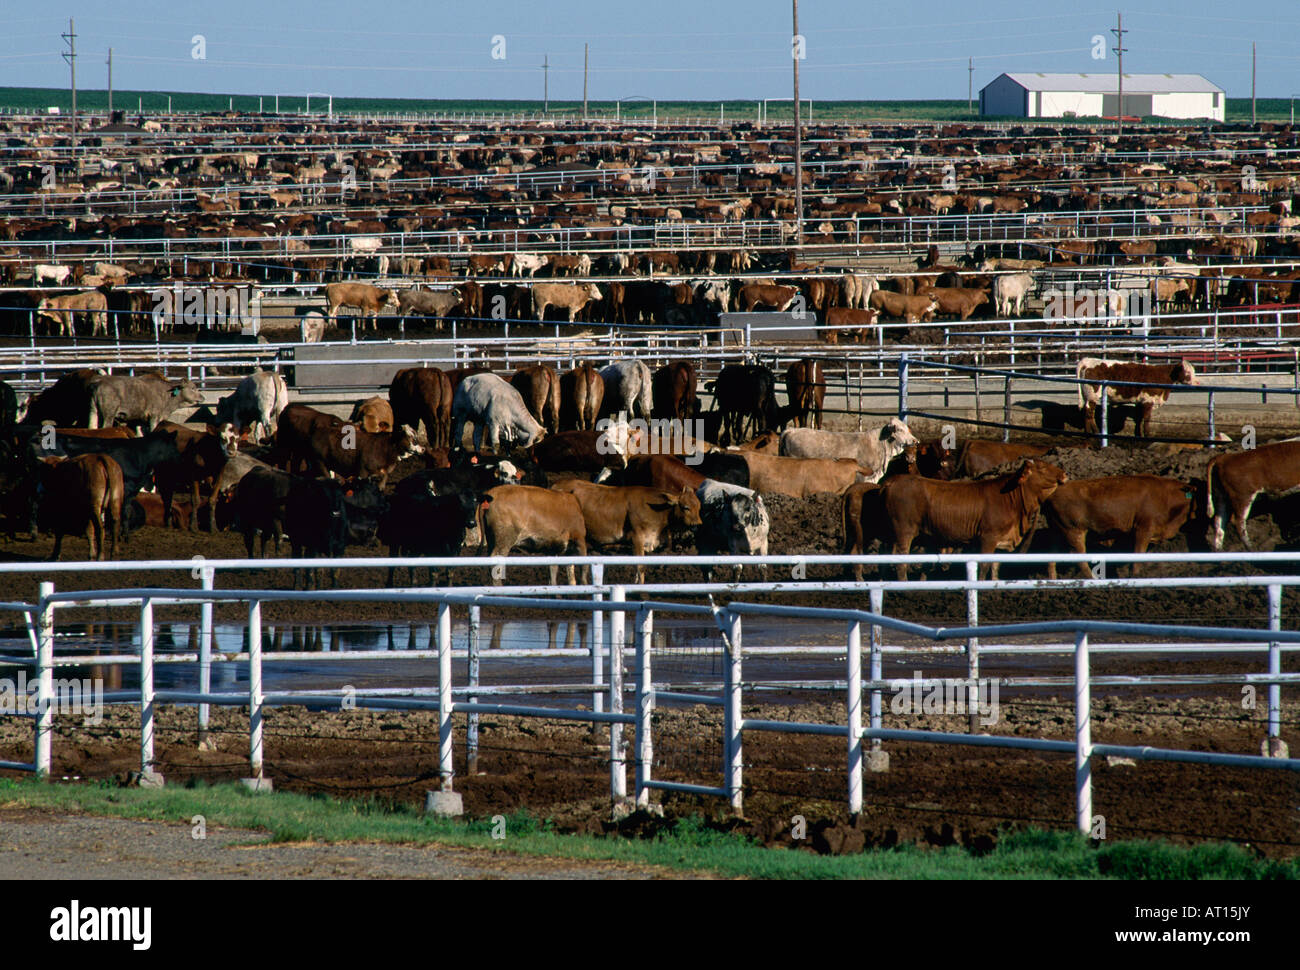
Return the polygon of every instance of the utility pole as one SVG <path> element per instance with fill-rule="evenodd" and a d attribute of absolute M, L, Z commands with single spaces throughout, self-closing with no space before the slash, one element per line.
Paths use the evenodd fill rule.
<path fill-rule="evenodd" d="M 61 36 L 69 44 L 69 51 L 63 53 L 63 57 L 70 67 L 72 107 L 71 136 L 71 151 L 74 164 L 76 163 L 77 139 L 77 107 L 76 96 L 75 63 L 76 58 L 74 21 L 70 17 L 68 33 Z"/>
<path fill-rule="evenodd" d="M 544 55 L 544 62 L 543 66 L 544 76 L 544 114 L 549 112 L 549 55 Z"/>
<path fill-rule="evenodd" d="M 1111 32 L 1116 34 L 1116 45 L 1112 50 L 1117 56 L 1117 85 L 1118 101 L 1116 125 L 1116 131 L 1117 137 L 1122 135 L 1123 117 L 1124 119 L 1122 54 L 1127 50 L 1123 47 L 1122 36 L 1126 31 L 1122 27 L 1122 13 L 1117 13 L 1117 28 L 1112 28 Z"/>
<path fill-rule="evenodd" d="M 1252 104 L 1252 125 L 1256 124 L 1256 44 L 1252 41 L 1252 96 L 1251 100 Z"/>
<path fill-rule="evenodd" d="M 108 67 L 107 75 L 108 81 L 108 113 L 109 119 L 111 122 L 113 110 L 112 64 L 112 59 L 113 51 L 111 46 L 108 51 L 107 67 Z"/>
<path fill-rule="evenodd" d="M 798 24 L 798 0 L 792 0 L 793 12 L 793 35 L 792 39 L 795 161 L 796 241 L 796 249 L 802 249 L 803 240 L 802 167 L 800 98 L 799 89 L 799 50 L 794 45 L 798 44 L 799 31 Z"/>
<path fill-rule="evenodd" d="M 584 70 L 583 93 L 583 118 L 585 121 L 587 117 L 588 89 L 588 44 L 584 44 Z"/>
<path fill-rule="evenodd" d="M 968 115 L 973 115 L 973 57 L 968 57 Z"/>

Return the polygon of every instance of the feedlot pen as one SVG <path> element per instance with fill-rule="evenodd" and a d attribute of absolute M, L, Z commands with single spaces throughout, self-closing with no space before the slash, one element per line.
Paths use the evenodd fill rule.
<path fill-rule="evenodd" d="M 1092 775 L 1097 759 L 1124 759 L 1299 772 L 1300 759 L 1289 758 L 1283 738 L 1297 723 L 1282 706 L 1285 687 L 1292 715 L 1300 673 L 1282 669 L 1300 650 L 1300 632 L 1282 630 L 1282 598 L 1300 575 L 1129 578 L 1094 580 L 977 580 L 981 562 L 1039 561 L 1250 564 L 1265 569 L 1294 567 L 1294 554 L 835 557 L 770 556 L 761 564 L 795 581 L 625 586 L 604 583 L 604 567 L 633 565 L 635 559 L 532 558 L 515 566 L 578 563 L 593 569 L 591 586 L 304 591 L 214 588 L 219 574 L 316 566 L 347 568 L 387 566 L 385 559 L 175 562 L 133 564 L 165 575 L 192 571 L 203 588 L 58 591 L 46 581 L 36 602 L 0 604 L 26 624 L 26 634 L 0 660 L 36 684 L 34 709 L 17 712 L 33 721 L 31 761 L 0 761 L 0 768 L 51 776 L 55 718 L 65 700 L 54 676 L 71 668 L 138 667 L 139 690 L 103 693 L 101 703 L 139 706 L 139 766 L 145 779 L 156 771 L 155 723 L 161 705 L 197 706 L 199 738 L 208 730 L 211 704 L 248 709 L 249 774 L 264 777 L 264 716 L 271 707 L 437 712 L 440 789 L 455 791 L 457 734 L 452 715 L 467 715 L 465 741 L 470 766 L 477 762 L 479 717 L 489 715 L 587 723 L 606 732 L 610 797 L 648 807 L 654 791 L 722 799 L 737 813 L 745 807 L 745 737 L 759 731 L 842 738 L 846 805 L 853 815 L 864 810 L 864 770 L 884 770 L 891 741 L 1075 755 L 1075 825 L 1085 833 L 1093 828 Z M 1207 691 L 1260 697 L 1262 753 L 1094 742 L 1092 690 Z M 1229 586 L 1258 588 L 1268 596 L 1268 627 L 1191 625 L 1087 619 L 980 624 L 980 592 L 1076 595 L 1080 589 L 1185 591 Z M 264 649 L 263 606 L 291 602 L 317 604 L 397 603 L 427 607 L 432 621 L 427 649 L 272 652 Z M 487 648 L 479 643 L 481 610 L 509 617 L 591 618 L 585 645 Z M 58 613 L 86 608 L 134 610 L 137 626 L 132 648 L 115 655 L 60 645 Z M 685 757 L 673 747 L 656 750 L 656 708 L 685 704 L 722 709 L 716 757 Z M 997 731 L 999 695 L 1047 690 L 1072 697 L 1073 723 L 1050 737 Z M 804 580 L 806 566 L 903 562 L 964 567 L 966 579 L 861 583 Z M 955 625 L 915 623 L 888 615 L 885 598 L 921 590 L 960 594 L 966 609 Z M 338 671 L 338 688 L 265 691 L 263 666 L 288 662 Z M 159 648 L 155 609 L 197 608 L 200 618 L 198 649 Z M 749 715 L 801 693 L 842 703 L 843 718 L 813 721 Z M 379 658 L 410 663 L 414 675 L 358 690 L 349 684 L 348 663 Z M 213 607 L 238 610 L 247 618 L 244 650 L 213 651 Z M 967 731 L 916 727 L 936 693 L 949 713 L 969 715 Z M 771 597 L 802 593 L 841 594 L 848 608 L 774 605 Z M 193 671 L 186 689 L 157 689 L 154 671 L 164 663 Z M 717 633 L 683 639 L 665 634 L 663 617 L 681 617 Z M 233 663 L 247 689 L 213 690 L 213 667 Z M 670 557 L 676 564 L 757 565 L 751 558 Z M 44 565 L 40 571 L 113 570 L 123 563 Z M 745 644 L 745 631 L 781 623 L 781 635 Z M 453 612 L 468 619 L 465 647 L 453 643 Z M 1119 656 L 1129 665 L 1123 674 L 1098 673 L 1099 666 Z M 506 559 L 452 559 L 455 567 L 494 566 Z M 962 665 L 959 678 L 935 676 L 944 660 Z M 915 667 L 907 676 L 885 676 L 886 661 Z M 705 778 L 666 779 L 687 765 Z M 1193 674 L 1173 661 L 1201 658 Z M 5 564 L 6 572 L 34 567 Z"/>

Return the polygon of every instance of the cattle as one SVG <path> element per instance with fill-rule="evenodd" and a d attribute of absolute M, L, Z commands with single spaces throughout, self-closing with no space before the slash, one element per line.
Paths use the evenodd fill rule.
<path fill-rule="evenodd" d="M 891 317 L 904 319 L 908 323 L 916 323 L 923 319 L 932 319 L 940 304 L 933 298 L 923 295 L 906 295 L 883 290 L 875 290 L 868 299 L 871 308 L 882 312 Z"/>
<path fill-rule="evenodd" d="M 54 384 L 37 395 L 29 398 L 20 418 L 24 423 L 33 424 L 52 423 L 59 427 L 85 426 L 90 406 L 90 386 L 102 374 L 102 370 L 80 369 L 59 378 Z"/>
<path fill-rule="evenodd" d="M 63 448 L 71 455 L 95 453 L 111 457 L 121 469 L 123 480 L 123 502 L 128 505 L 136 494 L 149 485 L 158 466 L 165 463 L 179 461 L 180 453 L 176 432 L 157 429 L 143 436 L 127 440 L 88 438 L 62 438 Z M 129 530 L 125 518 L 122 519 L 122 532 L 124 539 Z"/>
<path fill-rule="evenodd" d="M 590 364 L 583 363 L 561 376 L 561 428 L 594 431 L 600 413 L 605 391 L 604 381 L 597 369 Z"/>
<path fill-rule="evenodd" d="M 64 535 L 84 531 L 88 539 L 90 560 L 105 559 L 104 540 L 107 519 L 108 559 L 116 558 L 117 533 L 121 530 L 124 504 L 124 490 L 122 469 L 111 457 L 99 454 L 88 454 L 42 466 L 38 520 L 54 533 L 55 541 L 51 559 L 59 561 Z"/>
<path fill-rule="evenodd" d="M 458 289 L 436 290 L 414 288 L 401 291 L 397 298 L 398 314 L 404 317 L 414 315 L 437 318 L 437 329 L 442 329 L 443 321 L 462 301 L 462 294 Z"/>
<path fill-rule="evenodd" d="M 706 481 L 706 476 L 677 457 L 666 455 L 642 455 L 629 457 L 626 470 L 618 478 L 619 483 L 626 485 L 638 485 L 675 492 L 687 487 L 693 491 Z"/>
<path fill-rule="evenodd" d="M 485 494 L 486 504 L 479 504 L 477 522 L 484 549 L 492 556 L 504 556 L 516 549 L 545 552 L 557 555 L 575 554 L 583 556 L 587 554 L 586 527 L 581 505 L 573 495 L 527 485 L 508 485 L 495 487 Z M 555 586 L 557 579 L 557 565 L 550 567 L 550 583 Z M 568 584 L 575 584 L 574 566 L 568 566 Z M 495 570 L 492 583 L 499 586 L 503 580 Z"/>
<path fill-rule="evenodd" d="M 728 364 L 722 368 L 712 387 L 715 409 L 722 415 L 722 435 L 729 444 L 745 440 L 776 426 L 779 420 L 779 410 L 776 403 L 775 380 L 772 371 L 760 364 Z"/>
<path fill-rule="evenodd" d="M 870 309 L 856 309 L 844 307 L 832 307 L 825 312 L 825 325 L 828 329 L 823 331 L 822 336 L 829 342 L 837 342 L 840 331 L 846 332 L 855 342 L 864 343 L 869 339 L 877 317 L 877 311 Z"/>
<path fill-rule="evenodd" d="M 553 490 L 570 494 L 577 498 L 582 510 L 588 544 L 606 546 L 629 539 L 633 556 L 642 556 L 652 552 L 660 546 L 671 527 L 692 527 L 701 525 L 699 498 L 692 489 L 684 488 L 675 493 L 646 487 L 630 486 L 618 487 L 593 484 L 577 480 L 568 480 L 553 485 Z M 644 565 L 637 564 L 635 580 L 638 584 L 644 582 Z"/>
<path fill-rule="evenodd" d="M 871 474 L 852 459 L 794 458 L 763 454 L 756 451 L 746 451 L 741 453 L 748 467 L 748 486 L 758 492 L 782 494 L 802 498 L 821 493 L 841 493 L 851 485 L 867 478 Z"/>
<path fill-rule="evenodd" d="M 796 427 L 803 427 L 806 421 L 808 427 L 820 429 L 822 425 L 822 415 L 826 386 L 826 382 L 821 362 L 811 358 L 804 358 L 790 365 L 785 374 L 785 381 L 790 408 Z"/>
<path fill-rule="evenodd" d="M 549 472 L 581 472 L 595 474 L 605 473 L 607 469 L 618 469 L 626 467 L 628 452 L 625 439 L 620 449 L 617 437 L 610 437 L 608 430 L 600 431 L 571 430 L 549 435 L 531 446 L 528 452 L 539 468 Z"/>
<path fill-rule="evenodd" d="M 519 369 L 511 379 L 511 384 L 519 393 L 531 415 L 551 433 L 559 430 L 561 403 L 560 377 L 554 368 L 541 364 Z"/>
<path fill-rule="evenodd" d="M 1050 450 L 1048 447 L 1018 443 L 1009 443 L 972 439 L 968 439 L 960 448 L 956 465 L 956 474 L 966 477 L 976 478 L 1001 465 L 1027 458 L 1038 458 Z"/>
<path fill-rule="evenodd" d="M 589 302 L 601 300 L 602 295 L 597 285 L 588 283 L 581 284 L 537 283 L 533 285 L 531 294 L 534 317 L 540 321 L 545 319 L 545 311 L 551 306 L 567 311 L 569 323 L 574 322 L 577 313 L 586 307 Z"/>
<path fill-rule="evenodd" d="M 74 317 L 89 318 L 92 335 L 107 334 L 107 300 L 104 294 L 96 289 L 83 292 L 54 297 L 46 297 L 40 300 L 36 309 L 38 316 L 44 316 L 59 324 L 62 335 L 70 337 L 74 335 Z"/>
<path fill-rule="evenodd" d="M 648 367 L 639 360 L 626 359 L 617 361 L 601 369 L 599 373 L 604 384 L 604 394 L 600 413 L 607 416 L 626 413 L 629 418 L 649 419 L 653 414 L 652 397 L 652 378 Z"/>
<path fill-rule="evenodd" d="M 216 512 L 220 500 L 231 498 L 240 481 L 255 468 L 272 468 L 268 464 L 248 454 L 238 452 L 228 455 L 213 485 L 211 498 L 208 505 L 209 511 L 209 530 L 215 532 L 217 527 Z"/>
<path fill-rule="evenodd" d="M 1106 384 L 1107 397 L 1112 401 L 1137 404 L 1140 410 L 1136 431 L 1138 437 L 1151 437 L 1150 423 L 1155 410 L 1168 399 L 1170 391 L 1168 385 L 1194 385 L 1198 383 L 1193 366 L 1183 361 L 1165 365 L 1143 364 L 1084 357 L 1076 367 L 1080 408 L 1084 411 L 1086 432 L 1095 434 L 1099 431 L 1096 421 L 1096 407 L 1101 401 L 1101 380 L 1125 382 L 1119 386 Z"/>
<path fill-rule="evenodd" d="M 379 524 L 378 537 L 388 548 L 388 557 L 415 556 L 448 558 L 457 556 L 464 544 L 467 532 L 475 526 L 476 514 L 481 500 L 477 491 L 468 489 L 449 494 L 435 494 L 431 483 L 405 488 L 399 487 L 413 480 L 409 478 L 399 484 Z M 396 567 L 389 566 L 387 584 L 390 588 L 394 585 Z M 452 574 L 449 566 L 446 570 L 445 585 L 452 585 Z M 411 584 L 415 584 L 415 566 L 408 568 Z M 434 568 L 429 566 L 429 586 L 434 584 Z"/>
<path fill-rule="evenodd" d="M 862 555 L 872 541 L 885 541 L 889 539 L 883 504 L 883 486 L 876 483 L 855 483 L 845 490 L 842 497 L 842 523 L 844 536 L 843 555 Z M 852 576 L 855 581 L 861 582 L 863 578 L 863 564 L 855 563 L 852 567 Z"/>
<path fill-rule="evenodd" d="M 348 535 L 348 518 L 343 485 L 337 481 L 291 476 L 283 508 L 283 528 L 290 541 L 292 558 L 340 558 L 345 554 Z M 300 576 L 305 590 L 314 577 L 316 587 L 320 588 L 320 577 L 311 570 L 294 570 L 294 589 L 298 588 Z M 332 585 L 338 587 L 338 571 L 336 567 L 330 571 Z"/>
<path fill-rule="evenodd" d="M 910 446 L 918 445 L 918 441 L 907 426 L 896 417 L 881 427 L 861 432 L 836 432 L 813 429 L 789 429 L 781 435 L 779 454 L 786 457 L 809 458 L 851 459 L 862 468 L 868 482 L 879 481 L 890 461 Z"/>
<path fill-rule="evenodd" d="M 33 281 L 38 287 L 46 280 L 62 286 L 73 274 L 72 266 L 60 265 L 36 264 L 33 269 Z"/>
<path fill-rule="evenodd" d="M 361 311 L 361 329 L 365 330 L 365 321 L 369 319 L 372 329 L 376 327 L 376 315 L 389 304 L 397 305 L 398 299 L 395 291 L 359 282 L 330 283 L 326 286 L 327 316 L 331 322 L 336 318 L 341 307 L 348 306 Z"/>
<path fill-rule="evenodd" d="M 1067 478 L 1062 469 L 1030 459 L 1015 473 L 975 482 L 943 482 L 912 475 L 896 476 L 884 486 L 883 507 L 894 542 L 892 552 L 898 555 L 908 554 L 915 539 L 921 535 L 931 536 L 945 546 L 977 544 L 980 553 L 989 554 L 1001 549 L 1015 549 L 1035 527 L 1040 506 Z M 898 564 L 898 579 L 907 580 L 907 565 Z M 997 580 L 998 568 L 995 562 L 990 573 Z"/>
<path fill-rule="evenodd" d="M 392 432 L 396 426 L 393 409 L 388 401 L 377 395 L 355 404 L 349 418 L 350 422 L 357 424 L 369 433 Z"/>
<path fill-rule="evenodd" d="M 548 264 L 548 257 L 544 255 L 518 253 L 508 256 L 510 275 L 514 277 L 520 277 L 526 272 L 529 277 L 535 276 L 535 272 Z"/>
<path fill-rule="evenodd" d="M 690 361 L 672 361 L 655 371 L 652 380 L 652 416 L 658 419 L 671 420 L 688 420 L 694 418 L 698 410 L 695 367 Z"/>
<path fill-rule="evenodd" d="M 706 479 L 695 491 L 700 503 L 701 524 L 696 532 L 696 545 L 698 553 L 705 556 L 721 554 L 766 556 L 768 552 L 769 517 L 761 496 L 754 490 Z M 706 581 L 711 581 L 713 568 L 706 565 L 704 572 Z M 737 564 L 735 576 L 739 582 L 742 567 Z"/>
<path fill-rule="evenodd" d="M 300 317 L 300 338 L 302 343 L 309 343 L 320 342 L 323 338 L 326 322 L 325 317 L 317 311 L 310 311 Z"/>
<path fill-rule="evenodd" d="M 876 278 L 871 276 L 864 277 L 851 273 L 846 273 L 841 276 L 839 284 L 842 308 L 855 309 L 864 308 L 871 294 L 879 288 Z"/>
<path fill-rule="evenodd" d="M 1230 518 L 1246 550 L 1253 549 L 1247 523 L 1253 503 L 1262 494 L 1269 498 L 1278 498 L 1300 491 L 1300 439 L 1289 439 L 1244 451 L 1220 455 L 1212 459 L 1207 467 L 1207 513 L 1212 523 L 1211 545 L 1216 552 L 1222 549 L 1225 536 L 1225 522 Z"/>
<path fill-rule="evenodd" d="M 525 448 L 544 437 L 546 429 L 532 417 L 519 393 L 501 378 L 491 374 L 475 374 L 465 378 L 456 389 L 452 405 L 453 428 L 451 442 L 453 448 L 462 446 L 466 421 L 474 426 L 473 436 L 474 450 L 481 453 L 485 432 L 489 449 L 495 454 L 500 453 L 503 437 L 509 445 Z"/>
<path fill-rule="evenodd" d="M 1000 317 L 1022 314 L 1025 299 L 1034 287 L 1033 277 L 1028 273 L 1017 273 L 998 276 L 994 281 L 993 290 L 996 314 Z"/>
<path fill-rule="evenodd" d="M 737 296 L 738 305 L 745 312 L 751 312 L 757 307 L 764 307 L 777 311 L 784 311 L 790 307 L 800 295 L 798 289 L 792 286 L 750 283 L 740 287 Z"/>
<path fill-rule="evenodd" d="M 170 422 L 160 422 L 158 431 L 175 434 L 179 456 L 159 463 L 154 468 L 155 483 L 163 502 L 164 519 L 169 519 L 175 493 L 188 490 L 191 494 L 188 528 L 198 529 L 198 512 L 200 504 L 200 485 L 206 483 L 212 488 L 227 460 L 227 451 L 218 435 L 196 432 Z"/>
<path fill-rule="evenodd" d="M 244 427 L 251 427 L 256 442 L 274 436 L 279 415 L 288 404 L 288 389 L 283 377 L 271 371 L 260 371 L 241 380 L 231 394 L 218 400 L 215 425 L 228 450 L 234 450 L 235 441 Z"/>
<path fill-rule="evenodd" d="M 398 371 L 389 387 L 389 398 L 394 426 L 408 425 L 418 431 L 422 420 L 430 447 L 449 448 L 451 428 L 452 384 L 447 374 L 438 368 L 409 368 Z"/>
<path fill-rule="evenodd" d="M 381 489 L 393 467 L 402 460 L 422 451 L 411 428 L 404 424 L 391 433 L 372 433 L 302 404 L 292 404 L 281 413 L 275 444 L 286 456 L 291 469 L 300 461 L 305 463 L 308 469 L 321 473 L 330 472 L 346 478 L 378 478 Z"/>
<path fill-rule="evenodd" d="M 87 424 L 91 429 L 118 423 L 144 423 L 151 430 L 180 407 L 202 404 L 202 395 L 189 380 L 173 383 L 155 373 L 137 377 L 107 375 L 99 377 L 90 383 Z"/>
<path fill-rule="evenodd" d="M 968 320 L 978 307 L 989 302 L 988 294 L 982 290 L 953 287 L 932 287 L 918 291 L 917 297 L 928 297 L 937 303 L 939 311 L 949 315 L 955 315 L 961 320 Z"/>
<path fill-rule="evenodd" d="M 1165 541 L 1178 535 L 1193 513 L 1193 489 L 1181 481 L 1148 475 L 1073 480 L 1063 483 L 1042 504 L 1043 516 L 1054 537 L 1059 537 L 1070 551 L 1081 554 L 1087 552 L 1086 541 L 1089 534 L 1102 541 L 1126 540 L 1131 543 L 1133 553 L 1145 553 L 1153 541 Z M 1081 576 L 1086 579 L 1092 576 L 1087 563 L 1079 562 L 1078 567 Z M 1055 562 L 1048 564 L 1048 578 L 1057 578 Z M 1133 564 L 1133 575 L 1137 574 L 1137 564 Z"/>

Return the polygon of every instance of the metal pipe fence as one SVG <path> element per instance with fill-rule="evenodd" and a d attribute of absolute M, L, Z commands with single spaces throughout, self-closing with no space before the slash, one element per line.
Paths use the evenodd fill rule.
<path fill-rule="evenodd" d="M 0 608 L 39 617 L 34 657 L 3 657 L 0 662 L 34 665 L 38 682 L 33 763 L 0 762 L 0 768 L 33 771 L 42 778 L 51 773 L 56 666 L 105 661 L 102 656 L 54 656 L 55 611 L 92 604 L 138 610 L 140 653 L 125 656 L 140 666 L 141 775 L 154 774 L 156 714 L 159 704 L 247 705 L 249 712 L 249 766 L 255 780 L 263 777 L 265 758 L 264 716 L 269 706 L 302 706 L 436 711 L 439 716 L 439 773 L 443 792 L 455 790 L 453 714 L 503 714 L 608 724 L 611 795 L 617 801 L 628 793 L 622 725 L 634 728 L 635 803 L 646 806 L 654 790 L 726 798 L 734 811 L 743 811 L 744 732 L 758 730 L 839 736 L 847 741 L 846 786 L 849 812 L 863 811 L 864 741 L 877 750 L 884 740 L 996 747 L 1076 754 L 1076 826 L 1086 833 L 1093 822 L 1091 773 L 1094 758 L 1106 756 L 1224 766 L 1300 771 L 1300 759 L 1163 748 L 1093 744 L 1090 720 L 1092 686 L 1211 683 L 1269 686 L 1269 738 L 1276 738 L 1281 719 L 1281 686 L 1300 684 L 1300 675 L 1280 671 L 1281 650 L 1300 650 L 1300 632 L 1281 630 L 1281 588 L 1300 584 L 1299 577 L 1269 578 L 1269 629 L 1227 628 L 1080 620 L 935 627 L 890 617 L 879 608 L 886 584 L 871 584 L 871 610 L 782 606 L 734 601 L 723 607 L 651 600 L 629 603 L 623 586 L 600 587 L 601 594 L 573 600 L 573 588 L 474 590 L 357 590 L 305 593 L 271 590 L 153 589 L 57 592 L 46 580 L 35 604 L 0 604 Z M 436 648 L 417 655 L 438 659 L 436 699 L 428 692 L 398 697 L 393 688 L 351 693 L 345 690 L 263 691 L 263 664 L 276 658 L 262 650 L 262 605 L 303 599 L 334 604 L 397 600 L 437 607 Z M 452 608 L 591 612 L 595 625 L 610 617 L 608 649 L 593 644 L 593 663 L 608 669 L 607 684 L 527 685 L 529 695 L 608 690 L 609 711 L 540 704 L 486 703 L 477 698 L 499 692 L 472 681 L 458 688 L 453 680 Z M 883 692 L 954 685 L 976 697 L 979 677 L 973 642 L 1044 636 L 1072 639 L 1049 646 L 1075 660 L 1072 678 L 1009 678 L 1009 686 L 1068 686 L 1074 691 L 1074 741 L 978 733 L 973 717 L 970 734 L 883 727 Z M 745 669 L 745 657 L 800 656 L 806 648 L 792 646 L 755 651 L 744 647 L 742 623 L 746 617 L 830 621 L 843 625 L 844 680 L 796 682 L 793 687 L 825 689 L 845 696 L 844 723 L 807 723 L 744 717 L 745 693 L 753 704 L 767 685 Z M 247 622 L 246 649 L 233 657 L 247 663 L 248 690 L 236 692 L 157 690 L 154 681 L 155 661 L 194 662 L 194 655 L 155 657 L 155 607 L 172 604 L 245 606 Z M 1264 674 L 1103 678 L 1090 672 L 1094 639 L 1107 633 L 1162 641 L 1169 653 L 1188 646 L 1187 641 L 1210 641 L 1269 651 L 1269 670 Z M 654 711 L 660 700 L 677 700 L 723 707 L 721 786 L 655 778 Z M 657 668 L 671 652 L 655 646 L 655 614 L 691 616 L 715 622 L 721 634 L 722 678 L 717 694 L 654 679 Z M 965 643 L 972 670 L 966 678 L 882 679 L 880 663 L 886 633 L 938 644 Z M 624 713 L 624 621 L 634 615 L 633 661 L 635 713 Z M 870 674 L 864 679 L 862 625 L 870 626 Z M 1023 644 L 998 644 L 1000 655 L 1016 655 Z M 864 727 L 862 693 L 870 693 L 869 716 Z M 692 596 L 704 587 L 674 590 Z M 311 654 L 292 653 L 295 662 L 311 658 Z"/>

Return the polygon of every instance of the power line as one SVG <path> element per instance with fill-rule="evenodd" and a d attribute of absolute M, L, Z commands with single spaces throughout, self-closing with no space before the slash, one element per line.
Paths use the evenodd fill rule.
<path fill-rule="evenodd" d="M 71 152 L 73 160 L 79 171 L 79 165 L 77 165 L 77 111 L 75 65 L 76 56 L 75 45 L 76 36 L 74 26 L 74 22 L 70 17 L 68 32 L 61 35 L 63 39 L 69 46 L 69 50 L 62 55 L 70 67 L 71 89 L 71 99 L 72 103 L 71 112 Z"/>

